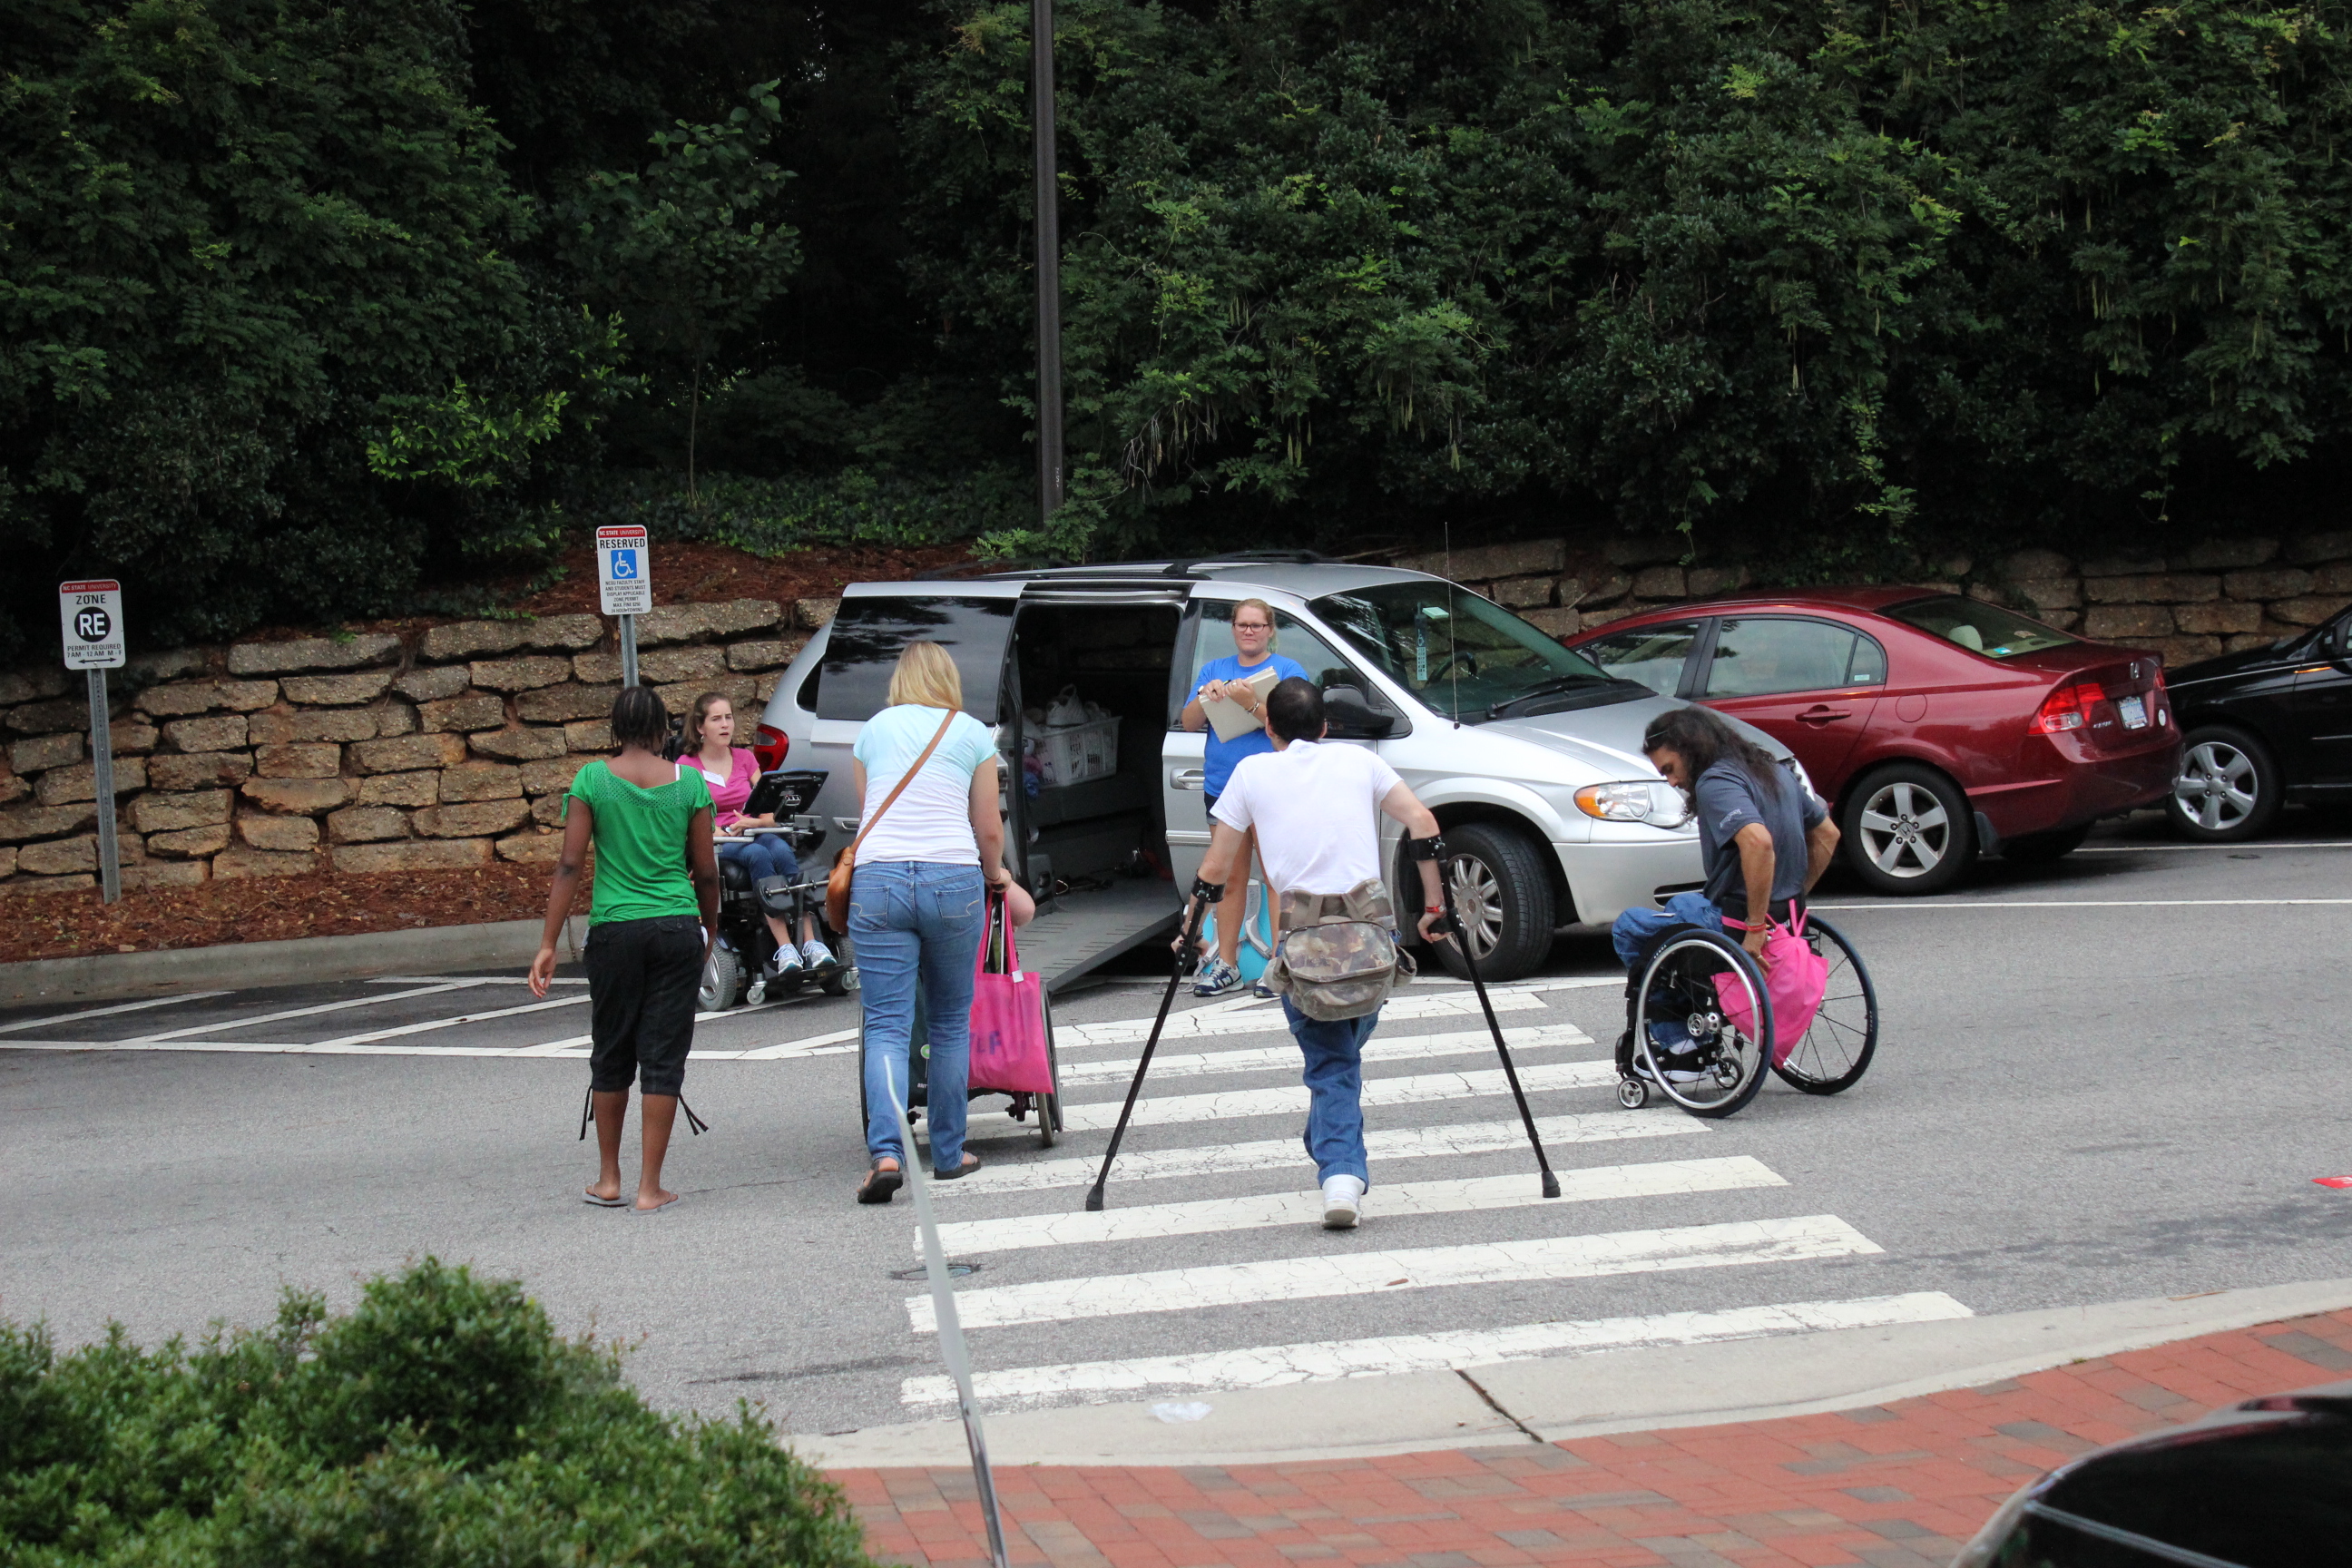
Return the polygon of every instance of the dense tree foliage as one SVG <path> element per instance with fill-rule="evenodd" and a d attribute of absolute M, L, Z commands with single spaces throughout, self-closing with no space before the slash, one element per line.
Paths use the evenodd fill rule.
<path fill-rule="evenodd" d="M 1208 8 L 1066 0 L 1062 35 L 1070 369 L 1083 493 L 1066 533 L 1150 522 L 1146 501 L 1193 500 L 1186 514 L 1258 510 L 1327 527 L 1549 508 L 1578 523 L 1696 527 L 1748 517 L 1818 541 L 1832 564 L 1895 564 L 1906 540 L 2085 532 L 2158 519 L 2187 465 L 2233 470 L 2305 460 L 2341 437 L 2350 206 L 2336 140 L 2352 122 L 2342 12 L 2333 7 L 2078 5 L 1568 4 L 1497 0 L 1388 6 L 1338 0 L 1267 0 Z M 1026 6 L 977 11 L 924 74 L 920 268 L 928 289 L 1014 366 L 1025 314 L 1020 247 Z"/>
<path fill-rule="evenodd" d="M 1156 542 L 1323 542 L 1427 531 L 1688 527 L 1701 552 L 1727 529 L 1769 533 L 1788 571 L 1892 572 L 1948 540 L 2084 543 L 2138 531 L 2294 525 L 2325 504 L 2342 471 L 2352 199 L 2336 142 L 2352 127 L 2342 5 L 1653 0 L 1058 0 L 1072 502 L 1043 530 L 1024 503 L 1032 323 L 1027 0 L 881 0 L 845 9 L 734 0 L 403 0 L 353 10 L 302 0 L 1 0 L 0 524 L 49 570 L 20 578 L 0 637 L 47 641 L 47 584 L 61 573 L 121 572 L 150 637 L 395 609 L 599 519 L 643 510 L 675 531 L 762 542 L 975 528 L 1004 550 L 1102 553 Z"/>

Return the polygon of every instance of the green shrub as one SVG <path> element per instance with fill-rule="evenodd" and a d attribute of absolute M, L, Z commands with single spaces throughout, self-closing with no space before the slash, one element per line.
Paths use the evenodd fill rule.
<path fill-rule="evenodd" d="M 649 1409 L 622 1380 L 615 1351 L 557 1337 L 543 1310 L 512 1281 L 486 1281 L 430 1258 L 398 1278 L 373 1281 L 351 1316 L 330 1320 L 320 1297 L 289 1291 L 271 1331 L 214 1334 L 192 1352 L 178 1340 L 142 1352 L 116 1327 L 105 1341 L 58 1357 L 44 1330 L 0 1323 L 0 1568 L 531 1568 L 609 1563 L 872 1568 L 839 1495 L 776 1443 L 772 1428 L 743 1406 L 729 1423 L 669 1417 Z"/>
<path fill-rule="evenodd" d="M 593 492 L 576 507 L 583 522 L 593 525 L 633 523 L 646 525 L 656 538 L 724 543 L 770 557 L 809 546 L 860 543 L 891 547 L 938 544 L 1018 527 L 1034 514 L 1034 480 L 1021 471 L 990 468 L 947 476 L 851 468 L 832 475 L 761 478 L 723 473 L 705 474 L 690 495 L 681 476 L 660 471 L 617 471 L 598 477 Z"/>

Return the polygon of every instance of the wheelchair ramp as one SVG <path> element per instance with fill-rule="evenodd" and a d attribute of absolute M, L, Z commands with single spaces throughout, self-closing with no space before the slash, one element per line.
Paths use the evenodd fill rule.
<path fill-rule="evenodd" d="M 1102 889 L 1066 892 L 1019 933 L 1022 967 L 1043 973 L 1048 992 L 1059 990 L 1111 959 L 1155 938 L 1163 942 L 1175 937 L 1181 907 L 1172 882 L 1153 879 L 1117 880 Z"/>

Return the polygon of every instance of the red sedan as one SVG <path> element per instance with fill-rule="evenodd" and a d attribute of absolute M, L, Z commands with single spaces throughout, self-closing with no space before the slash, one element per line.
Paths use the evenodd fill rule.
<path fill-rule="evenodd" d="M 2075 848 L 2096 818 L 2163 801 L 2171 789 L 2182 747 L 2156 654 L 2080 639 L 1989 603 L 1903 587 L 1857 587 L 1728 599 L 1657 609 L 1608 623 L 1570 644 L 1612 673 L 1737 716 L 1787 743 L 1836 813 L 1849 865 L 1874 891 L 1927 894 L 1952 886 L 1979 852 L 2027 860 L 2052 860 Z"/>

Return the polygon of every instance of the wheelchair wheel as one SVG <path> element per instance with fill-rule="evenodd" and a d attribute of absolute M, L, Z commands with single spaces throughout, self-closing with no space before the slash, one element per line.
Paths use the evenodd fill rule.
<path fill-rule="evenodd" d="M 1880 1019 L 1874 985 L 1859 952 L 1836 927 L 1809 913 L 1805 931 L 1812 946 L 1829 963 L 1823 1001 L 1809 1030 L 1774 1070 L 1782 1080 L 1803 1092 L 1819 1095 L 1837 1094 L 1860 1079 L 1874 1058 Z"/>
<path fill-rule="evenodd" d="M 1672 934 L 1657 946 L 1644 969 L 1633 1012 L 1633 1050 L 1643 1079 L 1693 1115 L 1712 1119 L 1729 1116 L 1749 1103 L 1760 1088 L 1768 1064 L 1772 1026 L 1770 1001 L 1760 969 L 1740 945 L 1715 932 L 1690 929 Z M 1689 1049 L 1674 1051 L 1654 1037 L 1653 1026 L 1670 1037 L 1687 1036 Z"/>
<path fill-rule="evenodd" d="M 731 948 L 720 945 L 715 948 L 704 968 L 697 999 L 699 1010 L 706 1013 L 722 1011 L 733 1006 L 743 979 L 740 956 Z"/>
<path fill-rule="evenodd" d="M 1055 1046 L 1050 996 L 1040 995 L 1050 1074 L 1055 1089 L 1036 1099 L 1037 1127 L 1041 1147 L 1050 1149 L 1055 1145 L 1063 1124 L 1062 1110 L 1058 1091 L 1058 1060 Z"/>

